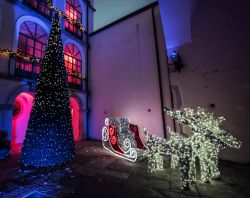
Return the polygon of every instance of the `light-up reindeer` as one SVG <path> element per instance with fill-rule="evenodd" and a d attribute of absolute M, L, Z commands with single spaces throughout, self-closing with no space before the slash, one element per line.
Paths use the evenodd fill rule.
<path fill-rule="evenodd" d="M 164 139 L 148 133 L 148 132 L 145 128 L 144 131 L 147 140 L 148 154 L 148 167 L 151 172 L 160 171 L 164 170 L 163 163 L 163 155 L 171 155 L 171 167 L 174 168 L 178 166 L 179 166 L 181 175 L 181 181 L 183 189 L 187 190 L 190 188 L 190 184 L 189 173 L 191 156 L 192 152 L 191 151 L 191 147 L 189 139 L 168 129 L 171 134 L 171 136 L 170 140 Z"/>
<path fill-rule="evenodd" d="M 218 167 L 218 155 L 220 150 L 226 147 L 239 148 L 241 144 L 241 142 L 237 140 L 230 134 L 220 128 L 221 123 L 226 119 L 222 117 L 215 118 L 212 113 L 210 113 L 203 109 L 198 107 L 197 109 L 186 108 L 182 110 L 173 110 L 169 108 L 164 108 L 165 112 L 179 123 L 188 126 L 191 130 L 192 135 L 188 138 L 192 149 L 191 161 L 190 166 L 190 177 L 191 181 L 194 181 L 196 177 L 196 168 L 195 161 L 197 157 L 200 163 L 201 179 L 203 182 L 207 182 L 212 179 L 219 177 L 220 173 Z"/>

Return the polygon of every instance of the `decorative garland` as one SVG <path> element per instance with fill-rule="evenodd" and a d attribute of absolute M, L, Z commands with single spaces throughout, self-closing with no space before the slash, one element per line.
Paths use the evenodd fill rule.
<path fill-rule="evenodd" d="M 0 49 L 0 54 L 7 55 L 8 55 L 12 57 L 24 60 L 30 62 L 34 62 L 38 63 L 42 60 L 41 59 L 33 57 L 27 57 L 23 56 L 19 53 L 13 52 L 12 50 L 6 49 Z"/>
<path fill-rule="evenodd" d="M 24 56 L 19 53 L 13 52 L 12 50 L 6 49 L 0 49 L 0 54 L 6 55 L 10 55 L 8 56 L 23 60 L 28 62 L 35 63 L 39 63 L 43 61 L 43 59 L 34 57 L 28 57 Z M 79 78 L 80 80 L 84 80 L 87 79 L 83 77 L 81 73 L 77 72 L 68 72 L 68 75 L 71 75 L 72 77 Z"/>
<path fill-rule="evenodd" d="M 13 52 L 12 50 L 8 49 L 0 49 L 0 54 L 6 55 L 26 61 L 33 63 L 38 63 L 42 61 L 42 59 L 34 57 L 28 57 L 24 56 L 19 53 Z M 45 0 L 45 4 L 46 2 L 50 10 L 52 10 L 59 14 L 59 15 L 63 17 L 70 23 L 76 26 L 83 32 L 85 32 L 85 28 L 84 30 L 82 23 L 78 21 L 74 20 L 73 20 L 69 17 L 63 12 L 60 10 L 56 8 L 52 5 L 50 0 Z M 70 72 L 72 73 L 67 73 L 72 76 L 81 79 L 79 80 L 84 80 L 85 78 L 80 74 L 82 73 L 76 72 Z"/>
<path fill-rule="evenodd" d="M 50 0 L 45 0 L 45 1 L 47 4 L 49 8 L 50 9 L 54 11 L 59 14 L 59 15 L 63 17 L 70 23 L 76 26 L 83 32 L 87 31 L 83 28 L 83 27 L 82 23 L 78 21 L 74 20 L 73 20 L 69 17 L 62 11 L 56 8 L 52 5 Z"/>

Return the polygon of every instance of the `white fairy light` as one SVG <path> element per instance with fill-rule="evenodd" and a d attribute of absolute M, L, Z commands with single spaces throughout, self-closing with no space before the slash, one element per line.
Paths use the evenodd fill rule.
<path fill-rule="evenodd" d="M 137 157 L 143 157 L 146 151 L 146 148 L 142 142 L 141 141 L 139 142 L 143 144 L 143 148 L 145 148 L 145 150 L 141 149 L 138 148 L 137 143 L 138 140 L 136 140 L 135 135 L 131 130 L 130 126 L 131 124 L 128 118 L 106 118 L 105 121 L 105 125 L 102 130 L 102 139 L 103 147 L 114 155 L 121 158 L 134 162 L 137 160 Z M 109 131 L 111 130 L 116 130 L 114 131 Z"/>
<path fill-rule="evenodd" d="M 192 150 L 191 160 L 190 167 L 190 177 L 191 181 L 195 181 L 196 177 L 196 165 L 195 161 L 197 157 L 200 161 L 201 179 L 203 182 L 207 182 L 215 178 L 219 177 L 220 174 L 218 166 L 218 155 L 220 150 L 229 147 L 236 148 L 240 148 L 242 142 L 239 141 L 230 134 L 220 128 L 221 123 L 226 119 L 223 117 L 215 118 L 213 114 L 199 107 L 196 109 L 186 108 L 182 111 L 178 110 L 173 110 L 168 108 L 164 108 L 165 112 L 174 119 L 178 122 L 191 128 L 192 135 L 189 139 Z"/>

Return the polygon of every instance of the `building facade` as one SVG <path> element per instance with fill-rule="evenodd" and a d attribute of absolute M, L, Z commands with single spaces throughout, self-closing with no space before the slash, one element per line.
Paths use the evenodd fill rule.
<path fill-rule="evenodd" d="M 90 41 L 91 45 L 90 54 L 90 76 L 91 102 L 90 106 L 91 112 L 90 126 L 92 139 L 101 139 L 101 134 L 100 132 L 106 117 L 128 117 L 132 123 L 139 125 L 141 135 L 144 140 L 143 127 L 147 128 L 150 132 L 161 137 L 167 137 L 166 126 L 172 126 L 172 121 L 167 119 L 164 115 L 163 110 L 163 106 L 172 106 L 171 102 L 169 81 L 168 77 L 166 51 L 159 7 L 157 3 L 153 3 L 97 31 L 90 35 Z"/>
<path fill-rule="evenodd" d="M 242 0 L 238 2 L 231 0 L 222 0 L 216 4 L 212 1 L 186 0 L 158 0 L 159 4 L 154 3 L 95 32 L 90 37 L 91 46 L 90 53 L 90 63 L 91 113 L 90 125 L 91 129 L 91 139 L 101 139 L 101 129 L 105 117 L 129 117 L 131 121 L 139 125 L 142 137 L 144 136 L 142 130 L 145 126 L 150 132 L 161 137 L 166 137 L 166 127 L 170 126 L 184 135 L 190 135 L 189 129 L 171 121 L 166 115 L 162 114 L 162 106 L 168 106 L 178 109 L 188 107 L 194 108 L 201 107 L 213 113 L 216 117 L 223 116 L 227 119 L 221 127 L 243 142 L 240 149 L 225 149 L 220 152 L 220 158 L 227 160 L 245 163 L 250 163 L 250 136 L 248 132 L 250 128 L 249 119 L 250 83 L 249 79 L 250 69 L 250 61 L 249 57 L 250 45 L 249 29 L 250 19 L 249 10 L 250 4 L 248 0 Z M 182 60 L 184 67 L 179 70 L 173 63 L 171 56 L 174 50 L 178 52 Z"/>
<path fill-rule="evenodd" d="M 155 2 L 92 33 L 93 19 L 93 12 L 92 1 L 82 0 L 52 0 L 53 5 L 64 12 L 73 19 L 81 21 L 87 31 L 83 34 L 75 27 L 62 20 L 62 35 L 64 44 L 65 62 L 68 71 L 80 73 L 85 76 L 85 80 L 78 79 L 70 75 L 68 79 L 72 94 L 71 100 L 74 134 L 75 141 L 87 138 L 101 140 L 101 131 L 106 117 L 128 117 L 130 121 L 139 125 L 143 140 L 143 130 L 144 126 L 153 134 L 163 137 L 168 137 L 166 132 L 168 125 L 187 136 L 189 131 L 166 116 L 163 111 L 164 106 L 179 108 L 192 107 L 190 108 L 202 107 L 214 112 L 215 116 L 226 116 L 226 122 L 222 127 L 244 143 L 239 150 L 233 149 L 226 149 L 219 154 L 222 159 L 240 162 L 250 162 L 249 111 L 250 91 L 249 75 L 250 61 L 249 57 L 250 45 L 249 31 L 250 17 L 247 9 L 250 5 L 248 0 L 241 0 L 239 4 L 232 0 L 221 0 L 219 4 L 208 1 L 188 0 L 183 4 L 183 0 L 159 0 L 159 4 Z M 27 63 L 10 57 L 0 55 L 0 131 L 6 131 L 13 145 L 22 143 L 28 123 L 29 115 L 32 105 L 36 77 L 39 72 L 39 65 Z M 49 10 L 37 0 L 5 0 L 0 2 L 0 48 L 6 48 L 29 56 L 42 57 L 51 25 L 51 18 Z M 174 50 L 178 51 L 182 59 L 184 67 L 178 72 L 170 57 Z"/>
<path fill-rule="evenodd" d="M 86 31 L 82 32 L 77 26 L 71 24 L 62 18 L 61 22 L 62 28 L 62 36 L 64 48 L 64 55 L 65 65 L 68 72 L 68 81 L 71 91 L 70 103 L 71 107 L 73 129 L 75 142 L 87 137 L 87 119 L 88 85 L 87 80 L 88 58 L 88 34 L 93 30 L 93 13 L 94 9 L 91 1 L 83 0 L 52 0 L 52 5 L 64 12 L 70 19 L 80 21 Z M 32 63 L 9 56 L 0 55 L 0 130 L 8 133 L 8 137 L 11 141 L 12 153 L 19 152 L 22 143 L 24 139 L 30 113 L 33 103 L 36 78 L 40 71 L 40 63 Z M 47 40 L 49 36 L 53 13 L 48 7 L 45 1 L 35 0 L 5 0 L 0 2 L 0 49 L 10 49 L 24 56 L 31 57 L 43 58 Z M 75 72 L 79 75 L 70 75 Z"/>

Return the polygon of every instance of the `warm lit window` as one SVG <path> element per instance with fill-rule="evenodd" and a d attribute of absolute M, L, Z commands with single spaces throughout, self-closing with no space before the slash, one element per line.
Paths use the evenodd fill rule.
<path fill-rule="evenodd" d="M 20 27 L 18 41 L 18 45 L 17 52 L 24 56 L 28 57 L 32 57 L 43 58 L 46 45 L 46 44 L 48 37 L 45 31 L 37 24 L 33 22 L 28 21 L 23 23 L 22 23 Z M 40 71 L 40 64 L 38 63 L 33 63 L 27 62 L 23 60 L 18 60 L 17 58 L 16 63 L 16 70 L 19 75 L 21 71 L 22 72 L 34 73 L 38 74 Z"/>
<path fill-rule="evenodd" d="M 82 20 L 82 16 L 81 7 L 78 0 L 67 0 L 66 3 L 66 15 L 71 19 L 75 21 L 79 21 L 81 24 Z M 74 25 L 68 21 L 66 19 L 65 21 L 65 26 L 66 30 L 67 30 L 73 33 L 77 36 L 81 38 L 82 36 L 82 32 L 79 28 L 78 26 Z"/>
<path fill-rule="evenodd" d="M 51 11 L 48 6 L 46 2 L 44 1 L 46 0 L 25 0 L 23 1 L 24 3 L 25 4 L 41 13 L 46 16 L 50 17 L 51 15 Z M 52 4 L 52 0 L 50 1 Z"/>
<path fill-rule="evenodd" d="M 82 70 L 82 59 L 80 51 L 74 44 L 66 44 L 64 51 L 64 54 L 65 66 L 67 70 L 68 74 L 68 80 L 69 84 L 75 84 L 80 86 L 81 84 L 81 79 L 79 76 L 81 76 Z M 77 75 L 75 74 L 78 74 L 78 77 Z M 72 74 L 73 72 L 73 76 Z"/>

